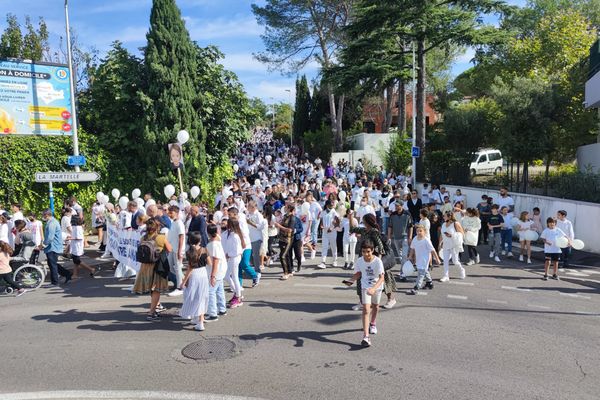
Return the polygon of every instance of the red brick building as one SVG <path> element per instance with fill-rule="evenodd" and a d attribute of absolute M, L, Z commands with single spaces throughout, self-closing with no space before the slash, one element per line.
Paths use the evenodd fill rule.
<path fill-rule="evenodd" d="M 384 133 L 383 128 L 385 116 L 386 102 L 383 98 L 375 98 L 364 103 L 362 116 L 363 126 L 363 132 L 368 133 Z M 435 100 L 433 95 L 428 95 L 425 109 L 427 125 L 433 125 L 440 119 L 440 115 L 434 110 L 433 105 Z M 407 130 L 411 129 L 413 111 L 412 98 L 412 93 L 407 93 L 406 110 Z M 398 127 L 398 116 L 397 93 L 393 95 L 392 117 L 392 127 Z"/>

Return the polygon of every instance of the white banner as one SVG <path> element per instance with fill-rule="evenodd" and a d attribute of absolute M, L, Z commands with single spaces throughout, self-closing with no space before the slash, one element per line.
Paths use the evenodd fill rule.
<path fill-rule="evenodd" d="M 137 274 L 140 268 L 140 264 L 136 260 L 136 253 L 140 242 L 141 236 L 139 232 L 131 230 L 123 230 L 108 222 L 107 227 L 108 236 L 107 245 L 108 250 L 112 255 L 120 264 L 115 273 L 115 277 L 125 277 Z"/>

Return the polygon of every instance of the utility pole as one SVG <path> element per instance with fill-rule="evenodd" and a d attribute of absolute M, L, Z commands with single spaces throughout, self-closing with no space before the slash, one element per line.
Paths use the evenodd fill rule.
<path fill-rule="evenodd" d="M 291 89 L 285 89 L 286 93 L 287 91 L 289 96 L 290 110 L 291 110 L 290 117 L 290 149 L 292 148 L 293 144 L 293 108 L 291 100 Z"/>
<path fill-rule="evenodd" d="M 412 148 L 416 147 L 416 109 L 417 104 L 416 103 L 416 62 L 415 45 L 413 40 L 412 45 L 412 72 L 413 76 L 412 83 Z M 413 190 L 416 189 L 416 171 L 417 159 L 413 155 L 412 160 L 412 178 Z"/>
<path fill-rule="evenodd" d="M 71 101 L 72 134 L 73 144 L 73 156 L 79 156 L 78 130 L 76 108 L 76 97 L 74 81 L 74 73 L 72 63 L 72 56 L 71 41 L 68 8 L 68 0 L 65 0 L 65 8 L 66 30 L 67 52 L 68 65 L 70 77 Z M 77 164 L 75 167 L 75 171 L 79 172 L 80 168 Z"/>

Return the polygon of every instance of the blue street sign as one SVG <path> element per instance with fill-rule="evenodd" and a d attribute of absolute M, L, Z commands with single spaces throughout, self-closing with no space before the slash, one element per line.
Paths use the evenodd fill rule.
<path fill-rule="evenodd" d="M 420 147 L 416 146 L 413 146 L 412 149 L 412 157 L 419 158 L 421 154 L 421 150 Z"/>
<path fill-rule="evenodd" d="M 69 166 L 83 166 L 86 164 L 86 160 L 85 156 L 81 155 L 77 156 L 68 156 L 68 158 L 67 162 Z"/>

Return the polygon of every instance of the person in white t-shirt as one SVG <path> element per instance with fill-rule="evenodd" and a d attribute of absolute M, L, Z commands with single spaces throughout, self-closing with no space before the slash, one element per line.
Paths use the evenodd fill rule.
<path fill-rule="evenodd" d="M 356 262 L 354 268 L 355 272 L 351 279 L 343 281 L 346 285 L 351 286 L 356 280 L 360 279 L 362 291 L 361 300 L 363 307 L 362 316 L 364 337 L 361 343 L 362 347 L 368 347 L 371 345 L 370 334 L 377 334 L 376 320 L 384 281 L 384 267 L 381 259 L 374 255 L 374 244 L 369 240 L 365 240 L 362 244 L 361 250 L 362 256 Z"/>
<path fill-rule="evenodd" d="M 533 221 L 529 217 L 529 213 L 526 211 L 521 212 L 519 220 L 516 226 L 518 232 L 520 244 L 520 252 L 519 261 L 523 262 L 525 253 L 527 256 L 527 263 L 531 265 L 531 241 L 526 239 L 526 233 L 532 230 Z"/>
<path fill-rule="evenodd" d="M 369 198 L 366 196 L 362 198 L 360 202 L 360 206 L 357 211 L 356 216 L 359 221 L 359 223 L 362 223 L 362 219 L 363 219 L 365 215 L 370 214 L 376 216 L 376 213 L 374 209 L 369 203 Z"/>
<path fill-rule="evenodd" d="M 548 273 L 550 264 L 553 264 L 553 273 L 552 278 L 559 281 L 558 272 L 558 265 L 559 259 L 562 253 L 561 248 L 557 245 L 557 240 L 562 237 L 567 238 L 569 246 L 571 244 L 571 240 L 569 240 L 566 234 L 560 229 L 556 227 L 556 221 L 551 216 L 547 220 L 547 227 L 539 237 L 544 241 L 545 265 L 544 264 L 545 271 L 543 280 L 548 280 Z"/>
<path fill-rule="evenodd" d="M 500 189 L 500 196 L 495 203 L 499 205 L 500 210 L 504 207 L 508 207 L 508 213 L 512 215 L 514 211 L 515 204 L 513 198 L 508 194 L 508 190 L 505 186 Z"/>
<path fill-rule="evenodd" d="M 559 210 L 557 213 L 557 227 L 564 232 L 568 239 L 572 242 L 575 238 L 573 225 L 571 221 L 567 219 L 567 210 Z M 562 254 L 561 256 L 561 260 L 563 264 L 563 268 L 570 268 L 569 259 L 572 252 L 572 246 L 569 244 L 568 246 L 561 249 Z"/>
<path fill-rule="evenodd" d="M 78 214 L 71 217 L 71 236 L 69 237 L 70 241 L 70 252 L 74 266 L 73 274 L 71 279 L 77 279 L 78 277 L 80 267 L 82 267 L 89 271 L 91 277 L 93 278 L 95 273 L 95 269 L 87 264 L 81 261 L 81 258 L 84 254 L 84 232 L 81 219 Z"/>
<path fill-rule="evenodd" d="M 209 261 L 207 268 L 209 279 L 209 298 L 207 315 L 204 320 L 208 322 L 218 320 L 218 316 L 222 316 L 227 314 L 224 287 L 223 285 L 227 270 L 227 262 L 223 247 L 221 242 L 221 238 L 218 234 L 218 230 L 217 226 L 213 224 L 209 224 L 207 228 L 207 233 L 209 238 L 209 242 L 207 246 Z"/>
<path fill-rule="evenodd" d="M 418 273 L 418 277 L 415 286 L 408 294 L 415 295 L 423 286 L 423 280 L 426 280 L 424 288 L 433 289 L 433 281 L 430 274 L 429 269 L 432 259 L 432 254 L 436 259 L 437 263 L 441 263 L 439 257 L 430 239 L 426 235 L 426 231 L 423 225 L 417 224 L 415 228 L 418 235 L 411 241 L 409 257 L 416 266 Z"/>
<path fill-rule="evenodd" d="M 184 277 L 183 272 L 183 262 L 185 250 L 185 227 L 179 216 L 179 206 L 175 205 L 171 205 L 168 209 L 168 215 L 172 222 L 167 235 L 167 239 L 173 250 L 169 255 L 169 261 L 171 272 L 176 276 L 176 285 L 174 290 L 167 295 L 170 297 L 182 295 L 181 285 Z"/>

